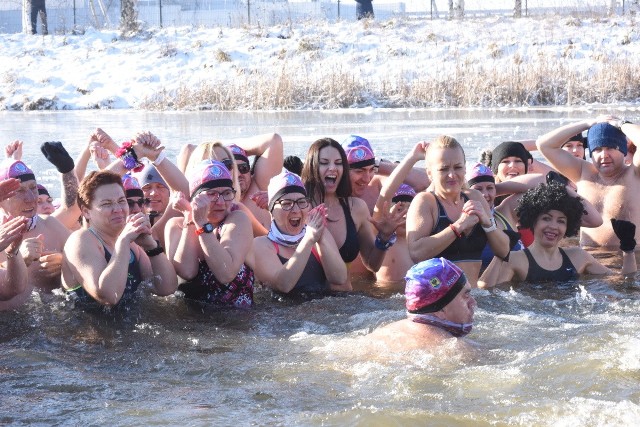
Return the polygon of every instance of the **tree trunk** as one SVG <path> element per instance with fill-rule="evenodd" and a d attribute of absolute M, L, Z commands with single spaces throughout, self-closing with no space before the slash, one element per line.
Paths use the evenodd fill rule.
<path fill-rule="evenodd" d="M 135 33 L 139 30 L 137 10 L 136 7 L 136 0 L 121 0 L 121 31 L 124 33 Z"/>
<path fill-rule="evenodd" d="M 31 21 L 30 17 L 31 9 L 31 0 L 23 0 L 22 5 L 22 26 L 24 34 L 31 34 Z"/>
<path fill-rule="evenodd" d="M 522 0 L 515 0 L 514 11 L 514 15 L 513 13 L 514 18 L 521 18 L 522 16 Z"/>

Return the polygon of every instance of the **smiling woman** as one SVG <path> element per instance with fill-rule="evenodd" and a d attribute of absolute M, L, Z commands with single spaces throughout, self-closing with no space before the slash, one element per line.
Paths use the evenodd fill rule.
<path fill-rule="evenodd" d="M 564 185 L 554 182 L 547 184 L 541 184 L 523 195 L 516 210 L 522 225 L 533 230 L 534 240 L 529 247 L 521 251 L 513 251 L 503 259 L 495 257 L 478 282 L 480 287 L 489 287 L 512 280 L 530 282 L 542 282 L 549 281 L 558 282 L 576 279 L 581 274 L 604 274 L 612 272 L 600 263 L 589 253 L 580 247 L 559 247 L 560 241 L 566 237 L 574 236 L 578 233 L 584 209 L 581 199 L 570 195 Z M 632 246 L 623 245 L 623 262 L 622 273 L 626 274 L 636 270 L 635 256 L 633 252 L 635 245 L 635 239 Z M 635 232 L 635 225 L 627 221 L 615 221 L 623 229 L 633 229 L 632 236 Z M 622 236 L 621 240 L 626 241 Z"/>

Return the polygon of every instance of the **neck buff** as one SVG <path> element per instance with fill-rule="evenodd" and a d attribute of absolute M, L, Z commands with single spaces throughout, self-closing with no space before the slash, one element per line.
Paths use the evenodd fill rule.
<path fill-rule="evenodd" d="M 409 319 L 414 322 L 437 327 L 446 331 L 457 337 L 462 337 L 468 334 L 472 329 L 472 323 L 459 324 L 442 319 L 430 314 L 415 314 L 407 313 Z"/>
<path fill-rule="evenodd" d="M 302 229 L 297 235 L 291 235 L 283 234 L 278 228 L 275 222 L 276 221 L 272 221 L 270 229 L 268 233 L 267 238 L 272 241 L 283 246 L 290 247 L 296 247 L 301 240 L 304 236 L 306 231 L 306 224 Z"/>
<path fill-rule="evenodd" d="M 37 214 L 32 217 L 32 219 L 31 217 L 27 223 L 27 228 L 26 230 L 27 232 L 32 230 L 36 227 L 38 219 L 38 215 Z"/>

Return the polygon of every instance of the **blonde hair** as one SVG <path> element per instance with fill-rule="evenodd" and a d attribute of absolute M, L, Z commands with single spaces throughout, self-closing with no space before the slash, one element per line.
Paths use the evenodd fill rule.
<path fill-rule="evenodd" d="M 230 171 L 232 176 L 233 188 L 236 192 L 234 201 L 240 202 L 241 196 L 241 191 L 238 178 L 239 174 L 233 153 L 220 141 L 216 141 L 212 142 L 205 142 L 198 145 L 191 154 L 185 170 L 185 175 L 187 175 L 189 170 L 203 160 L 211 159 L 221 161 L 223 160 L 217 156 L 215 152 L 215 148 L 221 148 L 225 153 L 228 158 L 232 160 L 232 167 Z"/>
<path fill-rule="evenodd" d="M 426 150 L 425 154 L 426 164 L 426 168 L 429 169 L 429 151 L 436 148 L 445 149 L 458 149 L 462 152 L 463 156 L 463 162 L 466 166 L 466 156 L 463 148 L 459 142 L 454 138 L 450 136 L 446 135 L 440 135 L 430 142 Z M 462 186 L 462 190 L 468 189 L 468 186 L 465 180 Z"/>

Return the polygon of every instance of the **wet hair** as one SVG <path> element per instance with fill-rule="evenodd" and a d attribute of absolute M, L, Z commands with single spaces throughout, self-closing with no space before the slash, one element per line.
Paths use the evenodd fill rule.
<path fill-rule="evenodd" d="M 232 176 L 233 188 L 236 192 L 235 201 L 239 203 L 241 196 L 241 192 L 238 178 L 239 174 L 234 156 L 230 149 L 218 140 L 213 142 L 205 142 L 198 145 L 193 151 L 189 158 L 189 160 L 185 169 L 185 175 L 189 174 L 189 170 L 199 164 L 203 160 L 215 160 L 222 161 L 222 159 L 217 156 L 215 152 L 215 148 L 219 148 L 225 151 L 227 157 L 232 160 L 232 166 L 230 170 Z"/>
<path fill-rule="evenodd" d="M 321 150 L 326 147 L 332 147 L 338 150 L 342 161 L 343 173 L 337 187 L 336 194 L 338 198 L 348 198 L 351 194 L 351 185 L 349 177 L 349 166 L 346 154 L 342 146 L 335 140 L 327 137 L 319 139 L 312 143 L 307 153 L 304 164 L 301 177 L 307 190 L 307 194 L 316 205 L 324 202 L 325 191 L 323 179 L 320 175 L 320 165 L 319 158 Z"/>
<path fill-rule="evenodd" d="M 565 214 L 567 218 L 567 229 L 565 235 L 567 237 L 576 236 L 579 230 L 584 208 L 580 197 L 573 197 L 568 194 L 565 186 L 555 182 L 547 184 L 542 183 L 524 193 L 519 201 L 515 211 L 519 218 L 520 224 L 524 227 L 532 229 L 535 223 L 541 215 L 547 213 L 552 210 L 556 210 Z"/>
<path fill-rule="evenodd" d="M 299 156 L 291 155 L 284 158 L 283 165 L 287 170 L 300 176 L 301 176 L 303 167 L 303 163 Z"/>
<path fill-rule="evenodd" d="M 111 184 L 116 184 L 122 188 L 123 196 L 126 194 L 122 181 L 122 177 L 114 172 L 108 171 L 91 171 L 81 182 L 79 186 L 77 199 L 78 205 L 81 209 L 84 207 L 90 209 L 95 196 L 95 193 L 99 187 Z"/>

